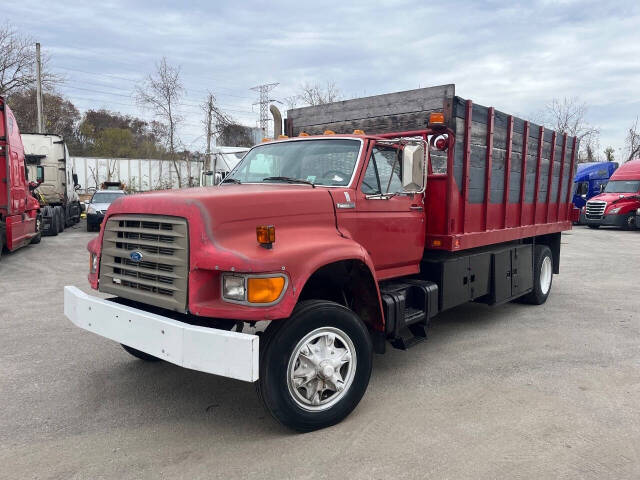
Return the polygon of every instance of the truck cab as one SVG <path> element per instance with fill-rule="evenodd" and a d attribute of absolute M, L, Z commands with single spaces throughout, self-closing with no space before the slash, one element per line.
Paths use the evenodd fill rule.
<path fill-rule="evenodd" d="M 25 163 L 24 149 L 16 119 L 4 98 L 0 96 L 0 256 L 3 249 L 12 251 L 25 245 L 39 243 L 40 239 L 42 218 L 40 211 L 40 203 L 31 195 L 31 189 L 36 186 L 35 182 L 30 182 Z"/>
<path fill-rule="evenodd" d="M 573 204 L 579 211 L 579 215 L 578 224 L 585 224 L 585 208 L 587 201 L 598 194 L 602 193 L 609 179 L 618 167 L 618 162 L 593 162 L 595 163 L 579 164 L 577 167 L 577 172 L 574 178 L 573 195 Z"/>
<path fill-rule="evenodd" d="M 602 226 L 613 226 L 625 229 L 637 228 L 637 217 L 636 212 L 640 205 L 640 158 L 622 164 L 612 175 L 603 192 L 587 201 L 585 212 L 585 221 L 590 228 L 598 228 Z"/>
<path fill-rule="evenodd" d="M 66 144 L 62 136 L 56 134 L 40 133 L 23 133 L 21 136 L 24 147 L 25 155 L 29 177 L 37 182 L 38 186 L 35 193 L 39 196 L 42 205 L 43 231 L 44 235 L 55 235 L 80 221 L 81 207 L 76 189 L 79 188 L 77 175 L 72 164 Z"/>

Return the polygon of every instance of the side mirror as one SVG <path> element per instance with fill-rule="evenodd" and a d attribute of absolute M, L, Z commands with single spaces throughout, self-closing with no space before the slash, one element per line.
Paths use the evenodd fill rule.
<path fill-rule="evenodd" d="M 416 145 L 406 145 L 403 150 L 402 157 L 402 184 L 405 192 L 421 192 L 424 188 L 424 162 L 425 150 L 423 144 L 418 144 Z"/>

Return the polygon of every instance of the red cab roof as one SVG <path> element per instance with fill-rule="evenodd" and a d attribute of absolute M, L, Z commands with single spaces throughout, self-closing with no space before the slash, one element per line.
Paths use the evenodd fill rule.
<path fill-rule="evenodd" d="M 636 159 L 627 162 L 621 165 L 613 174 L 610 180 L 640 180 L 640 159 Z"/>

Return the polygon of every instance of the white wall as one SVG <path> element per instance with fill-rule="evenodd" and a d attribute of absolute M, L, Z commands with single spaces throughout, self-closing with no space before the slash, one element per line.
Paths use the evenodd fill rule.
<path fill-rule="evenodd" d="M 137 191 L 144 191 L 157 189 L 162 185 L 171 186 L 171 188 L 178 188 L 178 181 L 174 166 L 170 160 L 146 159 L 100 158 L 92 157 L 70 157 L 73 169 L 78 176 L 79 183 L 82 187 L 80 191 L 86 193 L 98 188 L 101 183 L 107 180 L 108 167 L 112 172 L 111 181 L 119 181 Z M 203 163 L 196 161 L 190 161 L 191 175 L 194 179 L 194 185 L 198 185 Z M 187 181 L 189 167 L 186 161 L 177 161 L 181 175 L 183 188 L 189 186 Z"/>

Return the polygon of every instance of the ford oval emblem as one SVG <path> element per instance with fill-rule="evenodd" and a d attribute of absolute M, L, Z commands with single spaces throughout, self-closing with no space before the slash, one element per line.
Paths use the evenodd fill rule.
<path fill-rule="evenodd" d="M 130 253 L 130 257 L 131 261 L 138 263 L 138 262 L 142 261 L 143 257 L 143 254 L 139 251 L 134 251 Z"/>

